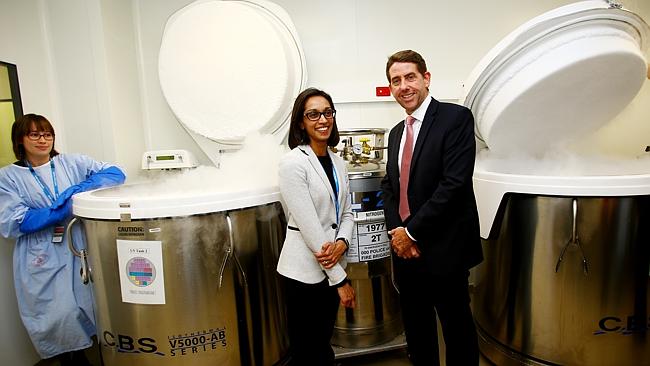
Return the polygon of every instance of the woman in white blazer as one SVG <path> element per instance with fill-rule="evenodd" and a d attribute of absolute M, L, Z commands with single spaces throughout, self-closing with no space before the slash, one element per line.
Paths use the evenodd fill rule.
<path fill-rule="evenodd" d="M 287 300 L 287 312 L 292 365 L 333 365 L 334 355 L 330 342 L 338 310 L 339 303 L 347 307 L 355 307 L 355 293 L 346 277 L 344 255 L 353 231 L 353 215 L 351 209 L 347 171 L 344 160 L 332 152 L 327 146 L 337 146 L 339 138 L 332 98 L 326 92 L 311 87 L 298 95 L 293 107 L 288 141 L 291 151 L 284 156 L 279 166 L 279 184 L 281 193 L 289 214 L 287 232 L 276 270 L 284 277 Z"/>

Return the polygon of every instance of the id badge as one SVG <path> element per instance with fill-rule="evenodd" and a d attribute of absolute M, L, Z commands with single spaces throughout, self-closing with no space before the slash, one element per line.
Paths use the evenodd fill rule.
<path fill-rule="evenodd" d="M 58 225 L 54 227 L 53 232 L 52 239 L 52 243 L 62 243 L 64 234 L 65 232 L 65 228 L 66 227 Z"/>

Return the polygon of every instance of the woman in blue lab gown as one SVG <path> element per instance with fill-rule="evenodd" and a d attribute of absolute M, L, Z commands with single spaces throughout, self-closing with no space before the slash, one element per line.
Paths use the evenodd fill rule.
<path fill-rule="evenodd" d="M 44 116 L 28 114 L 15 121 L 12 127 L 12 140 L 14 153 L 17 159 L 15 163 L 0 169 L 0 235 L 17 239 L 13 254 L 14 283 L 21 318 L 39 355 L 43 358 L 57 357 L 62 364 L 80 365 L 89 364 L 82 352 L 77 352 L 92 346 L 92 336 L 96 334 L 91 287 L 81 283 L 80 272 L 80 260 L 72 254 L 65 244 L 64 228 L 72 217 L 72 194 L 105 186 L 124 183 L 124 173 L 114 165 L 95 161 L 87 156 L 76 154 L 60 154 L 54 149 L 55 135 L 52 125 Z M 74 244 L 84 243 L 82 231 L 76 225 L 72 232 Z"/>

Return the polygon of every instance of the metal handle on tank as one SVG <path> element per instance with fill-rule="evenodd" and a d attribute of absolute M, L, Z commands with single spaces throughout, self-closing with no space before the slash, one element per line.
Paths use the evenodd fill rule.
<path fill-rule="evenodd" d="M 221 266 L 219 273 L 219 283 L 218 288 L 220 289 L 222 285 L 223 278 L 223 274 L 225 270 L 226 264 L 231 254 L 239 271 L 240 271 L 243 281 L 244 285 L 248 286 L 247 282 L 246 275 L 240 262 L 234 250 L 234 235 L 232 227 L 232 221 L 228 213 L 225 214 L 226 220 L 228 226 L 229 234 L 229 246 Z"/>
<path fill-rule="evenodd" d="M 572 202 L 572 210 L 573 214 L 572 219 L 572 234 L 571 241 L 574 242 L 578 241 L 577 232 L 577 214 L 578 210 L 577 199 L 573 199 Z"/>
<path fill-rule="evenodd" d="M 74 256 L 81 258 L 81 271 L 80 273 L 83 284 L 87 285 L 91 279 L 90 269 L 88 265 L 87 252 L 85 248 L 78 251 L 74 246 L 71 234 L 71 230 L 73 225 L 78 221 L 75 216 L 67 225 L 65 234 L 67 243 L 70 250 Z"/>
<path fill-rule="evenodd" d="M 393 261 L 392 256 L 391 254 L 391 282 L 397 293 L 400 294 L 400 291 L 395 279 L 395 273 Z"/>
<path fill-rule="evenodd" d="M 577 233 L 577 224 L 578 204 L 577 199 L 574 198 L 572 201 L 572 235 L 568 242 L 564 246 L 559 256 L 556 264 L 555 271 L 557 273 L 563 260 L 565 254 L 568 247 L 573 244 L 578 248 L 582 257 L 582 261 L 583 271 L 584 275 L 588 275 L 589 270 L 588 267 L 588 262 L 585 255 L 579 239 Z"/>

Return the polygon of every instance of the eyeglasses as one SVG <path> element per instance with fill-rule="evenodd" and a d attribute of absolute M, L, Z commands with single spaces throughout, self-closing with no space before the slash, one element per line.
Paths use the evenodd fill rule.
<path fill-rule="evenodd" d="M 311 110 L 306 112 L 304 115 L 308 120 L 313 121 L 317 121 L 320 119 L 321 115 L 325 117 L 327 119 L 332 119 L 336 114 L 336 110 L 332 109 L 328 109 L 323 112 L 319 112 L 315 110 Z"/>
<path fill-rule="evenodd" d="M 37 141 L 42 137 L 47 141 L 52 141 L 54 137 L 53 133 L 49 132 L 38 132 L 32 131 L 27 134 L 28 139 L 33 141 Z"/>

